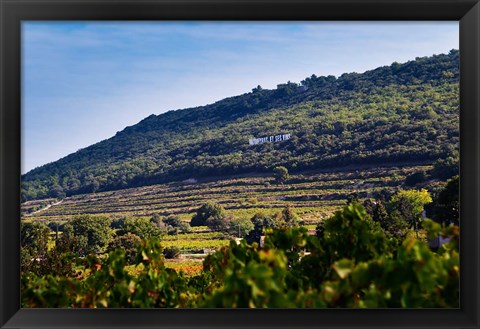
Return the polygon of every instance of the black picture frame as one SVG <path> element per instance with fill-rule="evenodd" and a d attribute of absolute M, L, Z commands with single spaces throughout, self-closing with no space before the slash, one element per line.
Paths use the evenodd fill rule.
<path fill-rule="evenodd" d="M 124 0 L 117 1 L 98 0 L 0 0 L 1 45 L 0 70 L 1 74 L 0 87 L 0 276 L 0 328 L 183 328 L 206 327 L 237 328 L 298 328 L 307 327 L 330 328 L 479 328 L 480 303 L 479 261 L 480 149 L 480 5 L 477 0 L 247 0 Z M 461 111 L 460 174 L 461 261 L 461 292 L 459 309 L 280 309 L 253 310 L 241 309 L 20 309 L 19 263 L 20 189 L 21 70 L 20 23 L 24 20 L 343 20 L 403 20 L 451 20 L 460 22 L 460 103 Z"/>

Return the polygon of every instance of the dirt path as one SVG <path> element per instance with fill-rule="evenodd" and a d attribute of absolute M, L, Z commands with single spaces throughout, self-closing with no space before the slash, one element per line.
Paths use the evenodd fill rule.
<path fill-rule="evenodd" d="M 55 206 L 61 204 L 63 201 L 63 199 L 55 203 L 50 204 L 46 206 L 45 207 L 35 211 L 30 214 L 31 215 L 39 213 L 48 209 L 52 207 L 53 206 Z"/>

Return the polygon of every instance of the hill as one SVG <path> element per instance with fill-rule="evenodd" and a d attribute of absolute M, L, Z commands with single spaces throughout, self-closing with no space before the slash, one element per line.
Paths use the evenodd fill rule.
<path fill-rule="evenodd" d="M 263 89 L 259 86 L 249 93 L 225 99 L 209 105 L 149 116 L 137 124 L 126 128 L 111 138 L 85 148 L 54 162 L 35 169 L 22 176 L 22 199 L 25 200 L 113 190 L 195 178 L 254 172 L 271 172 L 275 166 L 284 165 L 292 172 L 350 165 L 373 164 L 389 164 L 402 162 L 431 163 L 437 159 L 446 157 L 459 147 L 459 52 L 453 49 L 449 54 L 445 54 L 416 59 L 403 64 L 396 63 L 360 74 L 350 73 L 339 76 L 318 77 L 313 75 L 298 84 L 290 82 L 278 85 L 274 90 Z"/>

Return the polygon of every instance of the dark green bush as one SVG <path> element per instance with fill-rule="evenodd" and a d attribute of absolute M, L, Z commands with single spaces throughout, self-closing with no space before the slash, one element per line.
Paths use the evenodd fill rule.
<path fill-rule="evenodd" d="M 167 247 L 163 250 L 163 254 L 166 259 L 172 259 L 177 258 L 180 254 L 180 249 L 177 247 L 173 246 L 171 247 Z"/>

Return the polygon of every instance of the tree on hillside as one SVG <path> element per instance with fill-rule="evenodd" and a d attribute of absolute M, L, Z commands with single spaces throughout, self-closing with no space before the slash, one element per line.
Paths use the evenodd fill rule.
<path fill-rule="evenodd" d="M 350 204 L 355 203 L 359 203 L 359 194 L 356 192 L 354 192 L 347 195 L 347 205 Z"/>
<path fill-rule="evenodd" d="M 154 237 L 158 237 L 162 234 L 162 230 L 158 228 L 158 226 L 147 218 L 127 218 L 125 221 L 124 226 L 119 234 L 125 234 L 130 233 L 134 234 L 138 236 L 142 239 L 148 239 Z"/>
<path fill-rule="evenodd" d="M 397 241 L 402 241 L 407 236 L 409 229 L 409 224 L 406 219 L 402 215 L 402 214 L 399 210 L 395 210 L 388 216 L 387 220 L 380 223 L 383 230 L 386 236 L 388 237 L 397 239 Z"/>
<path fill-rule="evenodd" d="M 281 212 L 277 214 L 276 218 L 279 226 L 289 227 L 293 227 L 298 226 L 300 221 L 300 217 L 296 214 L 290 204 L 287 204 L 287 205 Z"/>
<path fill-rule="evenodd" d="M 159 229 L 166 229 L 166 226 L 162 219 L 162 218 L 159 214 L 155 213 L 150 217 L 150 222 L 154 223 Z"/>
<path fill-rule="evenodd" d="M 230 217 L 223 215 L 225 216 L 212 216 L 207 219 L 205 223 L 205 225 L 209 227 L 211 230 L 221 232 L 228 232 L 231 225 L 231 223 L 234 219 L 234 218 L 230 216 Z"/>
<path fill-rule="evenodd" d="M 127 264 L 134 264 L 137 253 L 137 248 L 141 240 L 139 236 L 131 233 L 126 233 L 128 234 L 117 236 L 111 241 L 108 246 L 108 251 L 112 251 L 117 249 L 121 249 L 125 251 L 125 259 Z"/>
<path fill-rule="evenodd" d="M 277 183 L 282 184 L 289 178 L 289 173 L 287 168 L 283 166 L 278 166 L 273 169 L 275 180 Z"/>
<path fill-rule="evenodd" d="M 175 234 L 179 232 L 182 233 L 187 233 L 191 231 L 191 227 L 190 226 L 187 222 L 183 221 L 178 217 L 180 216 L 171 215 L 164 219 L 163 218 L 163 222 L 167 227 L 168 233 L 171 234 Z"/>
<path fill-rule="evenodd" d="M 251 243 L 255 242 L 259 243 L 261 236 L 265 236 L 265 229 L 271 228 L 275 228 L 276 224 L 273 218 L 269 216 L 263 214 L 257 213 L 252 217 L 251 221 L 253 224 L 253 228 L 250 232 L 246 238 L 247 242 L 251 244 Z"/>
<path fill-rule="evenodd" d="M 49 227 L 42 223 L 33 221 L 35 222 L 27 222 L 29 223 L 21 222 L 20 226 L 21 230 L 20 239 L 20 244 L 22 248 L 29 248 L 36 251 L 45 250 L 47 245 L 50 232 Z"/>
<path fill-rule="evenodd" d="M 369 199 L 365 201 L 363 205 L 366 211 L 371 217 L 374 221 L 379 223 L 383 226 L 385 225 L 388 220 L 389 215 L 386 208 L 385 202 L 381 199 L 373 201 Z"/>
<path fill-rule="evenodd" d="M 113 232 L 110 226 L 112 221 L 107 216 L 82 215 L 76 217 L 65 225 L 63 234 L 75 239 L 77 243 L 74 252 L 75 252 L 82 256 L 92 253 L 99 253 L 104 252 L 106 247 L 112 238 Z"/>
<path fill-rule="evenodd" d="M 170 226 L 174 227 L 178 227 L 182 225 L 183 221 L 178 217 L 180 216 L 170 215 L 162 220 L 164 224 Z"/>
<path fill-rule="evenodd" d="M 434 199 L 432 205 L 432 211 L 431 218 L 439 223 L 459 225 L 459 176 L 453 177 Z"/>
<path fill-rule="evenodd" d="M 181 252 L 180 248 L 179 248 L 175 246 L 171 246 L 165 248 L 162 253 L 166 259 L 172 259 L 177 258 L 180 256 Z"/>
<path fill-rule="evenodd" d="M 357 261 L 366 261 L 381 254 L 387 250 L 387 246 L 385 237 L 379 225 L 371 220 L 362 206 L 358 204 L 350 204 L 344 207 L 342 211 L 338 211 L 330 218 L 320 223 L 317 227 L 317 235 L 326 255 L 330 258 L 331 262 L 344 258 L 348 258 Z"/>
<path fill-rule="evenodd" d="M 114 229 L 119 229 L 123 228 L 126 218 L 127 217 L 116 217 L 118 218 L 113 218 L 111 224 L 111 228 Z"/>
<path fill-rule="evenodd" d="M 53 184 L 50 188 L 50 192 L 51 196 L 55 198 L 62 199 L 66 197 L 65 191 L 64 191 L 63 187 L 57 184 Z"/>
<path fill-rule="evenodd" d="M 440 159 L 434 162 L 433 167 L 431 171 L 431 176 L 436 178 L 443 179 L 448 179 L 454 176 L 459 174 L 459 156 L 458 152 L 454 152 L 445 159 Z"/>
<path fill-rule="evenodd" d="M 295 93 L 298 88 L 298 84 L 290 81 L 286 82 L 288 83 L 278 84 L 277 87 L 276 91 L 279 96 L 289 96 Z"/>
<path fill-rule="evenodd" d="M 27 223 L 21 222 L 20 229 L 21 262 L 20 266 L 22 271 L 30 271 L 38 273 L 39 271 L 40 264 L 44 259 L 48 251 L 48 245 L 50 230 L 47 226 L 39 222 L 31 222 Z"/>
<path fill-rule="evenodd" d="M 432 199 L 428 191 L 424 189 L 419 191 L 415 190 L 402 190 L 393 195 L 389 203 L 390 208 L 392 209 L 391 213 L 395 210 L 399 211 L 399 215 L 405 219 L 410 227 L 417 231 L 419 227 L 422 220 L 423 220 L 422 215 L 424 211 L 424 206 L 432 202 Z"/>
<path fill-rule="evenodd" d="M 427 178 L 427 176 L 425 172 L 423 171 L 418 171 L 406 177 L 405 181 L 405 185 L 410 186 L 415 186 L 416 184 L 423 183 Z"/>
<path fill-rule="evenodd" d="M 196 214 L 192 218 L 190 224 L 192 226 L 202 226 L 207 225 L 207 220 L 214 221 L 222 220 L 226 217 L 224 208 L 220 205 L 216 203 L 212 202 L 207 202 L 197 209 Z"/>
<path fill-rule="evenodd" d="M 402 217 L 400 211 L 396 209 L 392 209 L 392 213 L 388 213 L 385 201 L 381 199 L 373 201 L 369 199 L 364 202 L 365 211 L 369 214 L 373 221 L 379 224 L 387 237 L 394 238 L 402 240 L 406 236 L 408 229 L 408 224 L 406 220 Z"/>
<path fill-rule="evenodd" d="M 259 84 L 258 86 L 252 89 L 252 93 L 256 93 L 262 91 L 263 89 Z"/>
<path fill-rule="evenodd" d="M 237 218 L 239 219 L 234 219 L 230 221 L 229 226 L 228 233 L 233 236 L 240 238 L 243 238 L 249 235 L 250 232 L 254 229 L 254 225 L 250 219 L 242 218 Z"/>

